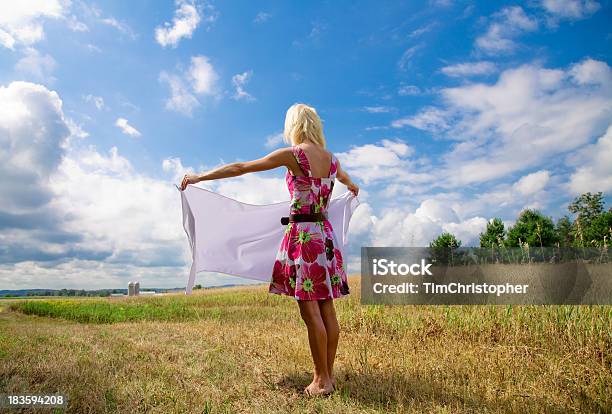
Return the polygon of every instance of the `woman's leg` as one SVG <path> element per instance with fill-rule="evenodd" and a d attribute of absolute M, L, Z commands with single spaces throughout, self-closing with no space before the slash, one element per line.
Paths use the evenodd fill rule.
<path fill-rule="evenodd" d="M 331 381 L 328 374 L 327 363 L 327 335 L 325 326 L 321 317 L 319 306 L 316 300 L 298 300 L 299 307 L 301 316 L 307 327 L 310 348 L 314 364 L 314 377 L 312 383 L 304 390 L 309 394 L 317 394 L 329 392 L 332 388 Z"/>
<path fill-rule="evenodd" d="M 327 364 L 328 374 L 334 386 L 335 386 L 335 379 L 333 375 L 333 369 L 339 337 L 339 324 L 337 320 L 334 304 L 332 299 L 318 301 L 319 305 L 321 317 L 325 326 L 327 337 Z"/>

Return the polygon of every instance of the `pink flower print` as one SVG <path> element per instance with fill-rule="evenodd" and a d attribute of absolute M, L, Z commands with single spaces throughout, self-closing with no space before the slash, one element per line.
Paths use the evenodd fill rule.
<path fill-rule="evenodd" d="M 335 267 L 333 266 L 328 268 L 327 267 L 330 278 L 332 289 L 332 293 L 334 297 L 339 297 L 341 292 L 342 280 L 340 275 L 335 271 Z"/>
<path fill-rule="evenodd" d="M 331 188 L 324 184 L 323 183 L 320 189 L 320 197 L 321 197 L 325 200 L 328 198 L 331 192 Z"/>
<path fill-rule="evenodd" d="M 295 296 L 295 278 L 297 273 L 296 269 L 296 265 L 292 265 L 288 264 L 286 265 L 285 266 L 285 273 L 289 275 L 289 277 L 285 279 L 285 288 L 288 293 L 292 296 Z M 297 266 L 300 267 L 299 263 Z"/>
<path fill-rule="evenodd" d="M 335 248 L 334 250 L 334 254 L 336 259 L 336 267 L 338 271 L 344 273 L 343 262 L 343 261 L 341 253 L 339 249 Z"/>
<path fill-rule="evenodd" d="M 326 271 L 324 267 L 315 262 L 309 265 L 305 263 L 302 268 L 301 278 L 298 282 L 296 290 L 296 294 L 300 299 L 305 300 L 319 299 L 325 297 L 329 297 L 329 291 L 326 282 Z"/>
<path fill-rule="evenodd" d="M 334 159 L 331 165 L 330 170 L 330 177 L 333 177 L 337 170 L 337 164 Z"/>
<path fill-rule="evenodd" d="M 309 169 L 309 163 L 305 153 L 301 148 L 297 147 L 295 147 L 294 154 L 300 166 L 305 166 L 304 169 Z M 304 171 L 307 172 L 309 171 Z"/>
<path fill-rule="evenodd" d="M 322 234 L 324 231 L 324 221 L 318 221 L 320 222 L 316 222 L 316 226 L 317 225 L 320 227 L 321 231 Z"/>
<path fill-rule="evenodd" d="M 291 230 L 293 227 L 293 223 L 290 222 L 287 226 L 285 230 L 283 238 L 281 242 L 280 251 L 282 252 L 287 251 L 289 244 Z"/>
<path fill-rule="evenodd" d="M 295 181 L 294 182 L 294 190 L 297 192 L 302 193 L 306 193 L 310 192 L 311 188 L 311 182 L 309 178 L 305 177 L 296 177 Z"/>
<path fill-rule="evenodd" d="M 335 256 L 334 251 L 334 247 L 332 239 L 326 237 L 325 242 L 325 247 L 326 257 L 328 261 L 331 261 L 334 257 Z"/>
<path fill-rule="evenodd" d="M 322 196 L 318 196 L 317 199 L 318 199 L 317 203 L 314 206 L 314 212 L 319 212 L 323 211 L 325 204 L 325 200 Z"/>
<path fill-rule="evenodd" d="M 291 206 L 292 211 L 294 211 L 299 212 L 301 209 L 303 204 L 301 200 L 297 199 L 294 199 Z"/>
<path fill-rule="evenodd" d="M 271 284 L 269 290 L 272 292 L 278 293 L 285 292 L 285 283 L 286 279 L 285 272 L 285 268 L 282 263 L 277 259 L 274 264 L 272 277 Z"/>
<path fill-rule="evenodd" d="M 324 244 L 320 234 L 316 232 L 310 232 L 310 227 L 306 226 L 303 228 L 298 230 L 294 236 L 292 242 L 289 247 L 289 255 L 292 260 L 295 260 L 300 257 L 306 262 L 311 263 L 315 261 L 318 255 L 324 252 Z"/>
<path fill-rule="evenodd" d="M 323 225 L 324 223 L 323 229 L 325 234 L 331 236 L 333 233 L 333 229 L 330 221 L 328 220 L 324 220 Z"/>
<path fill-rule="evenodd" d="M 313 196 L 309 186 L 305 190 L 301 190 L 297 189 L 293 192 L 292 199 L 292 203 L 291 208 L 293 213 L 304 213 L 309 212 L 312 205 L 313 200 Z"/>
<path fill-rule="evenodd" d="M 287 180 L 287 183 L 289 194 L 292 195 L 294 191 L 294 182 L 291 180 Z"/>

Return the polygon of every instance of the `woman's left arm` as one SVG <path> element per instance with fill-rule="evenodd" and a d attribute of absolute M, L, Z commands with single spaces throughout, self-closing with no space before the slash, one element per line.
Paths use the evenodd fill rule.
<path fill-rule="evenodd" d="M 292 154 L 290 148 L 282 148 L 272 152 L 265 156 L 259 159 L 245 162 L 240 162 L 230 163 L 199 175 L 185 175 L 181 184 L 181 190 L 184 190 L 188 184 L 194 184 L 201 181 L 233 177 L 242 175 L 248 173 L 268 170 L 283 166 L 288 166 L 292 159 Z"/>

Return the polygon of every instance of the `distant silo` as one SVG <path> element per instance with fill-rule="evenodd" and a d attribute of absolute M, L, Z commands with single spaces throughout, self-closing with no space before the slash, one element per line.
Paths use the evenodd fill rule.
<path fill-rule="evenodd" d="M 139 295 L 140 291 L 139 288 L 140 290 L 140 285 L 138 281 L 136 281 L 134 285 L 134 291 L 135 295 Z"/>
<path fill-rule="evenodd" d="M 128 296 L 134 296 L 135 291 L 134 286 L 134 282 L 130 281 L 128 284 Z"/>

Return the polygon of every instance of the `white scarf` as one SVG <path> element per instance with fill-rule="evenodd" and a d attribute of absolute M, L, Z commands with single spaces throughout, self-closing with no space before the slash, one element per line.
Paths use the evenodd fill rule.
<path fill-rule="evenodd" d="M 186 189 L 180 192 L 182 204 L 183 225 L 191 247 L 193 260 L 185 293 L 191 295 L 196 273 L 203 271 L 216 272 L 262 281 L 270 281 L 274 263 L 286 226 L 281 225 L 280 218 L 289 214 L 290 201 L 264 205 L 247 204 L 194 185 L 188 185 Z M 346 261 L 345 248 L 348 243 L 348 228 L 351 217 L 360 200 L 348 191 L 343 194 L 330 200 L 327 213 L 336 237 L 334 244 L 337 245 Z"/>

